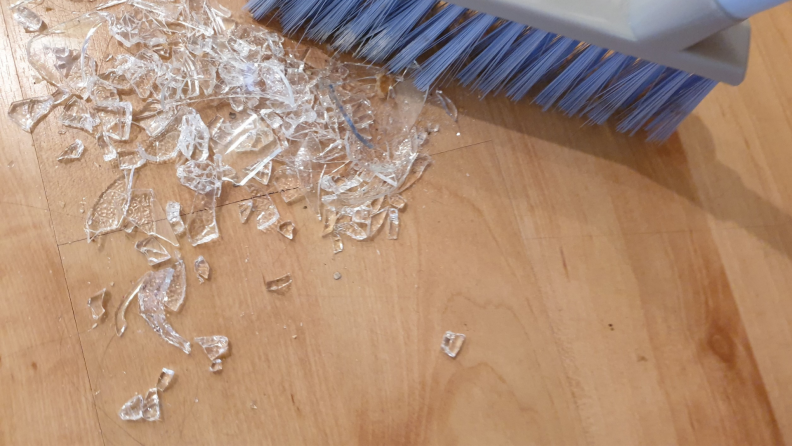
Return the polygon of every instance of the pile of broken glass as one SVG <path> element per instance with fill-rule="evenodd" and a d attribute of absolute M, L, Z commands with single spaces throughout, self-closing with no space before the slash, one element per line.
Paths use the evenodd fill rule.
<path fill-rule="evenodd" d="M 257 187 L 273 182 L 286 204 L 303 200 L 319 222 L 315 232 L 331 240 L 333 252 L 343 251 L 343 236 L 359 241 L 373 238 L 383 226 L 390 240 L 398 237 L 399 215 L 407 201 L 399 194 L 418 180 L 431 159 L 420 151 L 428 133 L 415 127 L 426 97 L 409 83 L 383 76 L 376 67 L 338 61 L 315 49 L 285 50 L 283 37 L 262 27 L 235 22 L 228 9 L 209 0 L 112 0 L 93 11 L 57 25 L 42 28 L 39 17 L 23 4 L 14 5 L 14 17 L 28 30 L 39 30 L 27 44 L 28 61 L 38 75 L 56 89 L 51 95 L 15 102 L 8 116 L 28 132 L 54 108 L 61 106 L 60 124 L 81 130 L 95 138 L 104 160 L 121 174 L 100 196 L 88 214 L 85 228 L 89 242 L 99 235 L 135 226 L 155 236 L 153 212 L 145 212 L 153 197 L 135 196 L 134 172 L 150 163 L 173 163 L 176 179 L 195 192 L 193 203 L 185 207 L 186 225 L 181 220 L 181 205 L 169 202 L 167 216 L 177 235 L 183 230 L 193 247 L 220 237 L 214 211 L 222 186 L 247 187 L 255 198 L 238 204 L 241 222 L 253 216 L 260 231 L 275 230 L 292 239 L 295 225 L 282 221 L 274 201 Z M 79 159 L 83 151 L 69 148 L 60 161 Z M 112 38 L 123 51 L 104 55 Z M 221 104 L 233 110 L 223 118 L 216 111 Z M 140 252 L 156 252 L 156 246 L 144 246 Z"/>

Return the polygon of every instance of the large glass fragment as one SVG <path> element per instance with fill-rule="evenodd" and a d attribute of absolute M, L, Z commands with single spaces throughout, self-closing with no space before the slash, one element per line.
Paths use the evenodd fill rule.
<path fill-rule="evenodd" d="M 210 273 L 211 269 L 208 263 L 203 256 L 199 256 L 194 263 L 194 270 L 200 283 L 202 283 L 210 278 Z"/>
<path fill-rule="evenodd" d="M 176 312 L 180 311 L 186 296 L 186 289 L 187 285 L 186 278 L 186 266 L 178 250 L 177 250 L 175 254 L 176 261 L 172 267 L 174 271 L 173 277 L 164 297 L 164 305 L 166 306 L 166 310 Z"/>
<path fill-rule="evenodd" d="M 178 334 L 170 325 L 167 320 L 165 310 L 165 298 L 174 274 L 174 270 L 171 267 L 157 271 L 149 272 L 138 293 L 139 306 L 141 315 L 153 330 L 169 343 L 179 348 L 189 355 L 191 347 L 189 342 Z"/>
<path fill-rule="evenodd" d="M 42 96 L 13 102 L 9 108 L 8 115 L 10 119 L 26 132 L 31 132 L 33 127 L 51 110 L 54 104 L 54 100 L 52 96 Z"/>
<path fill-rule="evenodd" d="M 112 183 L 107 188 L 99 197 L 93 206 L 88 216 L 86 223 L 86 230 L 88 242 L 91 242 L 96 236 L 104 234 L 119 228 L 129 205 L 134 174 L 134 169 L 129 171 L 125 171 L 125 175 L 118 178 Z"/>
<path fill-rule="evenodd" d="M 80 159 L 83 153 L 84 149 L 84 145 L 82 141 L 77 138 L 74 143 L 70 144 L 58 157 L 57 160 L 61 162 L 66 162 L 75 160 Z"/>
<path fill-rule="evenodd" d="M 210 371 L 215 372 L 222 370 L 222 360 L 229 356 L 229 342 L 227 337 L 223 336 L 209 336 L 205 337 L 197 337 L 193 340 L 199 344 L 212 362 L 210 367 Z"/>
<path fill-rule="evenodd" d="M 461 349 L 463 344 L 465 340 L 465 336 L 466 335 L 447 331 L 444 336 L 441 344 L 441 348 L 444 353 L 453 358 L 455 358 Z"/>
<path fill-rule="evenodd" d="M 126 218 L 142 231 L 149 235 L 155 236 L 175 246 L 179 245 L 170 223 L 166 222 L 167 214 L 162 209 L 155 197 L 154 191 L 150 189 L 132 189 L 131 194 L 130 203 L 128 207 Z"/>
<path fill-rule="evenodd" d="M 139 251 L 146 257 L 148 264 L 152 266 L 163 262 L 170 259 L 171 257 L 164 246 L 159 241 L 156 237 L 148 237 L 139 241 L 135 244 L 135 248 Z"/>
<path fill-rule="evenodd" d="M 267 195 L 253 199 L 255 210 L 259 212 L 257 219 L 257 227 L 259 230 L 266 231 L 273 227 L 280 217 L 278 210 L 271 198 Z"/>
<path fill-rule="evenodd" d="M 94 127 L 98 123 L 91 114 L 89 107 L 86 102 L 77 97 L 73 97 L 63 106 L 63 111 L 58 120 L 65 126 L 83 130 L 89 133 L 93 133 Z"/>
<path fill-rule="evenodd" d="M 92 106 L 91 110 L 92 114 L 96 116 L 102 129 L 103 134 L 111 139 L 125 141 L 129 138 L 132 119 L 132 105 L 128 102 L 103 102 Z"/>
<path fill-rule="evenodd" d="M 187 217 L 186 230 L 188 239 L 193 247 L 216 239 L 220 236 L 216 221 L 216 192 L 212 190 L 206 193 L 196 192 L 192 205 L 191 212 Z"/>
<path fill-rule="evenodd" d="M 292 279 L 290 273 L 280 277 L 272 280 L 266 281 L 265 284 L 267 290 L 272 292 L 281 291 L 286 289 L 292 284 Z"/>

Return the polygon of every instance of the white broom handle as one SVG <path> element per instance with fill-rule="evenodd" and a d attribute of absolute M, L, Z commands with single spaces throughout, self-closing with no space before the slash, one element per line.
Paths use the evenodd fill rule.
<path fill-rule="evenodd" d="M 725 12 L 737 19 L 746 19 L 754 15 L 779 5 L 786 2 L 786 0 L 718 0 L 718 2 Z"/>

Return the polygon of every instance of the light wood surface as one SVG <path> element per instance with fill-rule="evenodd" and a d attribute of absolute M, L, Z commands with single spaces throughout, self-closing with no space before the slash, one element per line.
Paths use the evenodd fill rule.
<path fill-rule="evenodd" d="M 188 356 L 162 341 L 130 310 L 128 333 L 119 339 L 108 321 L 92 331 L 87 297 L 108 286 L 111 314 L 133 282 L 149 268 L 125 232 L 112 233 L 89 245 L 82 229 L 88 207 L 117 173 L 104 164 L 92 141 L 81 161 L 63 166 L 54 158 L 79 132 L 59 134 L 53 113 L 30 135 L 0 118 L 0 402 L 0 445 L 51 444 L 151 445 L 156 444 L 550 444 L 631 445 L 644 444 L 763 445 L 792 443 L 792 107 L 792 4 L 755 18 L 750 75 L 741 87 L 719 86 L 665 145 L 657 146 L 536 109 L 528 102 L 513 104 L 499 97 L 481 100 L 454 87 L 445 90 L 461 110 L 458 125 L 448 121 L 437 107 L 427 110 L 443 129 L 428 142 L 435 164 L 409 193 L 399 241 L 347 242 L 345 251 L 336 256 L 303 205 L 278 205 L 298 226 L 294 241 L 238 223 L 236 202 L 246 196 L 242 190 L 224 191 L 218 215 L 222 241 L 194 248 L 183 242 L 181 248 L 188 266 L 201 254 L 212 266 L 212 279 L 202 285 L 189 273 L 186 307 L 170 320 L 185 337 L 221 334 L 230 338 L 233 352 L 221 374 L 210 374 L 208 360 L 199 350 Z M 13 21 L 4 0 L 0 38 L 0 110 L 19 99 L 44 94 L 48 86 L 34 83 L 23 52 L 27 36 Z M 155 423 L 120 421 L 116 412 L 127 399 L 153 386 L 162 366 L 176 370 L 177 384 L 162 394 L 163 420 Z M 174 181 L 172 164 L 143 168 L 135 187 L 154 188 L 161 203 L 174 198 L 189 204 L 190 193 Z M 37 9 L 51 25 L 93 7 L 93 3 L 49 0 Z M 442 354 L 438 346 L 446 329 L 467 334 L 467 342 L 456 360 Z M 294 284 L 285 295 L 264 292 L 264 279 L 292 273 Z M 237 11 L 244 2 L 235 0 L 226 4 Z"/>

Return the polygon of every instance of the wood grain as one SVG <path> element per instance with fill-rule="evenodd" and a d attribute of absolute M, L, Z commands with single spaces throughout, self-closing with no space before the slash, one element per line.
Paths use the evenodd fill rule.
<path fill-rule="evenodd" d="M 180 249 L 189 267 L 199 254 L 212 265 L 212 279 L 202 285 L 190 271 L 186 307 L 170 320 L 184 337 L 223 334 L 231 339 L 232 353 L 220 375 L 208 372 L 209 361 L 199 349 L 188 355 L 161 341 L 130 308 L 128 333 L 118 338 L 110 322 L 92 330 L 87 297 L 107 286 L 112 313 L 133 282 L 150 268 L 132 245 L 138 237 L 116 232 L 85 244 L 82 212 L 115 176 L 90 142 L 81 162 L 61 165 L 54 156 L 80 133 L 57 134 L 56 116 L 49 116 L 31 137 L 2 120 L 0 229 L 3 233 L 0 275 L 0 398 L 12 402 L 0 410 L 0 444 L 592 444 L 650 444 L 763 445 L 792 443 L 792 306 L 788 300 L 792 279 L 792 85 L 787 78 L 792 69 L 792 4 L 755 18 L 750 75 L 741 87 L 719 86 L 668 142 L 659 146 L 539 110 L 528 102 L 514 104 L 500 97 L 480 99 L 453 86 L 446 90 L 460 109 L 459 123 L 451 123 L 440 109 L 429 105 L 425 115 L 443 128 L 426 146 L 435 161 L 423 179 L 404 195 L 409 200 L 398 241 L 347 242 L 345 251 L 337 256 L 302 203 L 287 206 L 274 194 L 278 208 L 298 225 L 295 241 L 239 223 L 236 202 L 248 195 L 240 188 L 223 193 L 218 215 L 222 241 L 192 249 L 184 240 Z M 47 86 L 33 84 L 24 54 L 25 33 L 12 23 L 4 2 L 5 32 L 0 40 L 1 104 L 47 92 Z M 122 422 L 116 413 L 125 400 L 152 387 L 162 366 L 176 369 L 177 383 L 162 395 L 163 421 L 156 423 Z M 155 189 L 160 202 L 174 199 L 189 204 L 190 193 L 175 184 L 172 164 L 144 168 L 135 187 Z M 51 24 L 93 7 L 93 3 L 50 0 L 38 9 Z M 447 358 L 437 348 L 446 329 L 467 334 L 467 341 L 458 359 Z M 281 294 L 266 293 L 263 281 L 287 273 L 295 279 L 290 291 Z M 244 2 L 233 0 L 227 6 L 238 11 Z"/>

